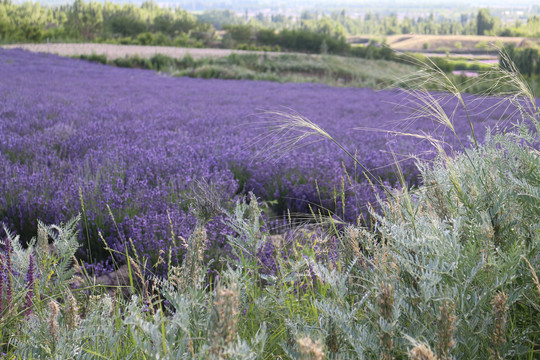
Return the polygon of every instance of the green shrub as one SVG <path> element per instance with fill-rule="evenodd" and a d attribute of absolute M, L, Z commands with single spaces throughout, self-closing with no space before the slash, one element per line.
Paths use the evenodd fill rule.
<path fill-rule="evenodd" d="M 430 57 L 430 61 L 431 61 L 444 72 L 450 72 L 454 70 L 454 64 L 450 61 L 443 57 L 439 57 L 433 56 L 435 57 Z"/>
<path fill-rule="evenodd" d="M 277 33 L 276 33 L 271 30 L 262 30 L 257 33 L 256 39 L 259 44 L 272 48 L 277 45 L 281 49 L 303 52 L 314 53 L 319 53 L 323 42 L 326 42 L 328 53 L 335 54 L 345 54 L 350 50 L 350 46 L 344 38 L 334 38 L 330 36 L 307 30 L 291 30 L 285 29 Z"/>
<path fill-rule="evenodd" d="M 167 70 L 175 63 L 174 59 L 165 55 L 160 54 L 156 54 L 149 59 L 152 69 L 159 71 Z"/>
<path fill-rule="evenodd" d="M 105 65 L 106 63 L 107 65 L 107 58 L 105 54 L 98 55 L 98 54 L 93 53 L 90 55 L 80 55 L 79 57 L 80 59 L 89 61 L 93 62 L 97 62 Z"/>
<path fill-rule="evenodd" d="M 176 59 L 174 60 L 174 64 L 177 69 L 183 69 L 192 68 L 196 66 L 196 61 L 188 54 L 181 59 Z"/>
<path fill-rule="evenodd" d="M 117 58 L 112 61 L 113 64 L 119 67 L 132 68 L 148 69 L 152 69 L 152 63 L 148 59 L 137 57 L 139 56 L 135 56 L 133 57 Z"/>
<path fill-rule="evenodd" d="M 140 45 L 153 45 L 155 40 L 154 38 L 154 34 L 149 32 L 145 32 L 138 35 L 137 36 L 134 41 L 135 44 Z"/>
<path fill-rule="evenodd" d="M 475 46 L 475 48 L 480 49 L 488 49 L 489 45 L 487 41 L 482 40 L 478 42 Z"/>
<path fill-rule="evenodd" d="M 352 47 L 349 52 L 352 56 L 370 59 L 377 60 L 381 59 L 384 60 L 394 60 L 396 56 L 393 50 L 387 46 L 381 46 L 371 43 L 368 46 L 360 45 Z"/>

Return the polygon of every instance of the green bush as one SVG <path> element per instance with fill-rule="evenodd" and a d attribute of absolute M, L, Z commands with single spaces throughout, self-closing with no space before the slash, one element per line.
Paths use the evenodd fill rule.
<path fill-rule="evenodd" d="M 452 72 L 454 69 L 454 64 L 450 61 L 443 57 L 438 57 L 434 56 L 436 57 L 430 57 L 430 61 L 431 61 L 444 72 Z"/>
<path fill-rule="evenodd" d="M 175 63 L 174 59 L 165 55 L 160 54 L 156 54 L 149 59 L 152 69 L 159 71 L 167 70 Z"/>
<path fill-rule="evenodd" d="M 176 68 L 179 69 L 183 69 L 196 67 L 197 62 L 188 54 L 181 59 L 175 59 L 174 63 Z"/>
<path fill-rule="evenodd" d="M 344 38 L 334 38 L 330 36 L 312 31 L 306 30 L 291 30 L 285 29 L 276 34 L 273 30 L 262 30 L 257 32 L 256 39 L 259 44 L 272 48 L 277 45 L 281 49 L 292 51 L 306 52 L 311 53 L 319 53 L 323 42 L 326 43 L 328 53 L 335 54 L 345 54 L 349 51 L 350 47 Z"/>
<path fill-rule="evenodd" d="M 378 45 L 374 43 L 370 43 L 370 44 L 366 46 L 362 45 L 355 46 L 350 48 L 349 54 L 353 56 L 363 58 L 377 60 L 381 59 L 384 60 L 395 60 L 396 56 L 394 51 L 390 48 L 388 46 L 384 46 Z"/>
<path fill-rule="evenodd" d="M 149 32 L 145 32 L 138 35 L 137 36 L 134 41 L 135 44 L 140 45 L 153 45 L 155 40 L 154 39 L 154 34 L 153 34 Z"/>
<path fill-rule="evenodd" d="M 98 54 L 93 53 L 90 55 L 80 55 L 79 57 L 80 59 L 89 61 L 93 62 L 97 62 L 105 65 L 106 63 L 107 65 L 107 58 L 105 54 L 98 55 Z"/>
<path fill-rule="evenodd" d="M 152 65 L 150 61 L 148 59 L 137 57 L 139 56 L 135 56 L 133 57 L 117 58 L 112 61 L 113 64 L 119 67 L 132 68 L 148 69 L 152 69 Z"/>

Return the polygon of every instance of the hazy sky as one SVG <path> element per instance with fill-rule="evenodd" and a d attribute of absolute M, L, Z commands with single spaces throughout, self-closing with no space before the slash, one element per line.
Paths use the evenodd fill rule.
<path fill-rule="evenodd" d="M 392 8 L 400 9 L 421 7 L 427 9 L 434 9 L 439 8 L 451 9 L 456 7 L 463 8 L 469 7 L 474 8 L 484 7 L 495 8 L 508 7 L 512 8 L 523 7 L 527 7 L 533 5 L 540 5 L 540 0 L 152 0 L 156 3 L 166 5 L 178 6 L 190 10 L 195 8 L 200 9 L 218 8 L 223 9 L 227 8 L 231 9 L 256 8 L 272 8 L 276 7 L 313 9 L 318 8 L 359 8 L 392 10 Z M 41 4 L 52 5 L 72 3 L 75 0 L 32 0 Z M 126 3 L 141 4 L 146 0 L 85 0 L 86 2 L 93 1 L 103 2 L 108 1 L 115 3 Z M 22 3 L 31 0 L 11 0 L 15 3 Z"/>

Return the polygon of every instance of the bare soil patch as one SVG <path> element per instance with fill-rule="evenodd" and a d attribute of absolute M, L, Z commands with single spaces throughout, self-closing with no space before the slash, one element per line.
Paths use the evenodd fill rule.
<path fill-rule="evenodd" d="M 130 57 L 136 55 L 143 58 L 149 58 L 157 54 L 161 54 L 176 58 L 182 58 L 188 54 L 195 59 L 206 57 L 225 57 L 233 53 L 241 53 L 239 54 L 252 53 L 263 54 L 263 52 L 222 49 L 198 48 L 186 48 L 159 46 L 121 45 L 107 44 L 85 43 L 56 43 L 54 44 L 20 44 L 2 45 L 3 48 L 20 48 L 34 52 L 50 53 L 65 56 L 89 55 L 93 54 L 104 55 L 110 60 L 118 58 Z M 266 54 L 279 54 L 269 52 Z"/>
<path fill-rule="evenodd" d="M 433 52 L 447 50 L 455 54 L 467 54 L 476 55 L 479 53 L 496 52 L 496 47 L 500 47 L 504 45 L 512 44 L 517 47 L 528 47 L 540 45 L 540 39 L 536 39 L 520 37 L 483 36 L 467 35 L 433 35 L 407 34 L 405 35 L 393 35 L 385 37 L 386 42 L 392 49 L 400 51 L 427 52 Z M 353 37 L 348 41 L 359 43 L 366 42 L 369 37 Z"/>
<path fill-rule="evenodd" d="M 478 49 L 480 44 L 485 44 L 489 46 L 513 44 L 517 47 L 522 47 L 534 42 L 538 43 L 537 39 L 531 39 L 520 37 L 479 36 L 467 35 L 394 35 L 387 38 L 388 44 L 395 49 L 423 50 L 427 43 L 428 49 L 435 50 L 438 48 L 448 48 L 454 50 L 469 50 Z"/>

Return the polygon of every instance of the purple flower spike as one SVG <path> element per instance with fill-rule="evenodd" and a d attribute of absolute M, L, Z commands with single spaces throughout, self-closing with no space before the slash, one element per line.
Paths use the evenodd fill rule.
<path fill-rule="evenodd" d="M 34 284 L 34 258 L 32 254 L 30 254 L 28 271 L 26 275 L 26 282 L 27 292 L 25 298 L 25 315 L 29 315 L 31 312 L 32 301 Z"/>
<path fill-rule="evenodd" d="M 3 289 L 5 272 L 4 271 L 4 259 L 2 254 L 0 252 L 0 317 L 1 317 L 3 310 Z"/>
<path fill-rule="evenodd" d="M 12 285 L 11 278 L 12 274 L 11 257 L 11 242 L 9 237 L 7 237 L 6 242 L 6 264 L 5 268 L 6 286 L 6 298 L 7 308 L 11 310 L 13 306 L 12 301 Z"/>
<path fill-rule="evenodd" d="M 170 251 L 173 265 L 181 263 L 185 251 L 179 237 L 187 239 L 197 226 L 198 216 L 204 219 L 208 237 L 205 255 L 218 272 L 222 259 L 233 256 L 225 234 L 236 235 L 224 225 L 218 207 L 229 208 L 236 198 L 251 191 L 263 201 L 272 201 L 272 213 L 279 215 L 291 213 L 332 214 L 351 223 L 370 220 L 368 208 L 377 204 L 377 197 L 385 198 L 385 189 L 376 181 L 366 179 L 361 168 L 332 142 L 309 136 L 298 142 L 295 135 L 309 134 L 288 128 L 286 119 L 254 114 L 259 110 L 280 111 L 292 109 L 329 133 L 389 188 L 402 186 L 395 170 L 395 153 L 404 177 L 414 186 L 419 182 L 416 159 L 431 161 L 438 153 L 426 140 L 398 133 L 429 134 L 440 140 L 448 154 L 461 146 L 450 129 L 441 129 L 436 122 L 408 110 L 415 104 L 399 91 L 332 87 L 319 84 L 282 84 L 263 81 L 245 81 L 164 77 L 150 71 L 104 66 L 56 56 L 31 53 L 16 49 L 0 49 L 0 95 L 0 220 L 27 242 L 36 234 L 36 218 L 48 223 L 61 223 L 81 212 L 79 237 L 84 248 L 78 255 L 95 266 L 96 274 L 108 267 L 109 252 L 104 250 L 100 234 L 114 252 L 125 253 L 125 239 L 131 239 L 130 249 L 157 264 L 160 250 Z M 464 102 L 474 105 L 469 113 L 459 108 L 456 97 L 441 100 L 446 114 L 453 114 L 454 131 L 464 140 L 470 132 L 469 119 L 473 122 L 477 138 L 482 142 L 487 125 L 493 127 L 503 117 L 511 124 L 520 115 L 496 98 L 488 98 L 479 103 L 477 96 L 465 95 Z M 271 246 L 264 246 L 258 255 L 269 270 L 274 270 Z M 166 264 L 155 269 L 158 275 L 166 274 Z M 400 113 L 387 104 L 402 104 Z M 268 130 L 285 129 L 281 136 Z M 121 263 L 127 260 L 119 256 L 116 261 Z"/>

